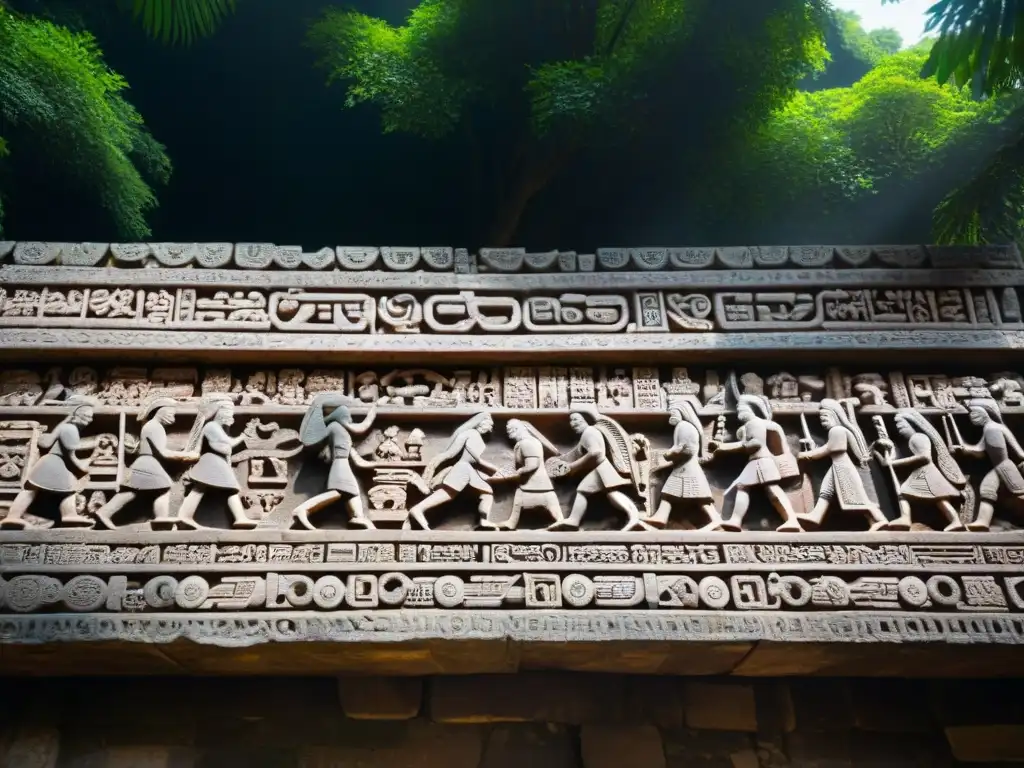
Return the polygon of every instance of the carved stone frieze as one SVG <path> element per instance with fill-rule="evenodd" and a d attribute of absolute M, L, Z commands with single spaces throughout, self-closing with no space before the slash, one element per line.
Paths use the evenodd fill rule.
<path fill-rule="evenodd" d="M 451 271 L 515 273 L 523 271 L 552 272 L 639 270 L 646 271 L 707 269 L 715 267 L 733 269 L 817 268 L 830 266 L 859 267 L 870 265 L 897 268 L 933 267 L 941 269 L 976 268 L 1022 268 L 1017 246 L 885 246 L 863 247 L 835 246 L 750 246 L 711 248 L 663 247 L 599 248 L 595 254 L 555 251 L 531 253 L 524 248 L 480 248 L 478 254 L 448 247 L 339 246 L 306 253 L 301 246 L 284 246 L 268 243 L 118 243 L 112 244 L 20 242 L 0 241 L 0 260 L 13 253 L 13 263 L 27 265 L 99 266 L 110 263 L 114 266 L 146 266 L 218 268 L 230 265 L 243 269 L 334 269 L 358 271 L 380 268 L 399 272 L 416 269 L 422 263 L 431 270 Z M 466 254 L 461 270 L 457 264 L 459 250 Z"/>

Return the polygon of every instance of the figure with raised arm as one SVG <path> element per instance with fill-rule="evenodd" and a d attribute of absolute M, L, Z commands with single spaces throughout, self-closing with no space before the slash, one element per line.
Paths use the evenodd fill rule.
<path fill-rule="evenodd" d="M 761 395 L 744 394 L 737 399 L 737 416 L 741 423 L 736 441 L 712 446 L 713 452 L 732 452 L 747 453 L 748 461 L 740 475 L 726 491 L 726 495 L 735 489 L 735 502 L 731 517 L 723 522 L 722 527 L 727 530 L 740 531 L 750 503 L 750 490 L 759 488 L 763 489 L 772 505 L 784 520 L 776 530 L 780 532 L 799 532 L 803 530 L 787 494 L 780 486 L 782 480 L 799 474 L 796 462 L 789 448 L 785 433 L 773 419 L 769 401 Z"/>
<path fill-rule="evenodd" d="M 481 525 L 488 521 L 493 504 L 493 490 L 488 481 L 489 477 L 500 473 L 499 468 L 482 458 L 486 447 L 484 436 L 493 430 L 494 424 L 490 414 L 484 410 L 457 427 L 445 449 L 431 460 L 423 472 L 425 486 L 436 489 L 410 509 L 405 526 L 411 528 L 413 523 L 424 529 L 430 528 L 424 513 L 448 503 L 466 489 L 477 496 L 479 519 Z M 448 468 L 443 468 L 451 462 L 455 462 Z"/>
<path fill-rule="evenodd" d="M 359 423 L 354 423 L 349 409 L 344 403 L 349 399 L 338 393 L 323 393 L 315 397 L 305 415 L 299 431 L 302 442 L 307 446 L 318 446 L 325 443 L 329 452 L 330 466 L 326 492 L 313 497 L 299 505 L 293 512 L 295 519 L 306 528 L 313 529 L 308 515 L 345 497 L 351 525 L 371 529 L 375 527 L 364 510 L 361 487 L 353 471 L 353 464 L 363 468 L 373 466 L 354 449 L 353 436 L 363 436 L 371 427 L 376 415 L 376 405 L 372 406 L 366 417 Z"/>
<path fill-rule="evenodd" d="M 15 498 L 7 514 L 0 522 L 0 528 L 22 529 L 30 525 L 23 516 L 41 491 L 61 497 L 59 508 L 61 525 L 72 527 L 89 527 L 93 525 L 92 519 L 78 513 L 76 498 L 82 478 L 88 475 L 88 464 L 77 457 L 75 451 L 90 449 L 96 445 L 95 439 L 81 439 L 80 430 L 92 422 L 97 401 L 92 397 L 74 395 L 63 403 L 72 409 L 69 415 L 49 433 L 42 434 L 38 439 L 38 446 L 47 452 L 29 468 L 23 489 Z"/>
<path fill-rule="evenodd" d="M 835 504 L 842 510 L 862 513 L 870 520 L 870 531 L 886 530 L 888 522 L 877 503 L 870 498 L 857 466 L 865 466 L 871 456 L 866 439 L 859 427 L 837 400 L 827 398 L 820 401 L 819 418 L 828 435 L 825 445 L 808 449 L 798 454 L 798 459 L 812 461 L 829 458 L 831 465 L 822 481 L 818 498 L 812 511 L 805 515 L 797 516 L 801 521 L 816 526 L 820 525 L 829 509 Z"/>
<path fill-rule="evenodd" d="M 175 421 L 177 404 L 173 399 L 166 397 L 157 397 L 144 404 L 136 419 L 142 423 L 137 448 L 138 457 L 132 462 L 117 494 L 96 512 L 96 516 L 103 525 L 113 530 L 118 527 L 113 520 L 113 516 L 140 495 L 151 498 L 151 509 L 155 518 L 163 519 L 169 517 L 169 502 L 173 481 L 164 466 L 165 461 L 198 461 L 198 453 L 188 453 L 169 449 L 166 428 Z"/>

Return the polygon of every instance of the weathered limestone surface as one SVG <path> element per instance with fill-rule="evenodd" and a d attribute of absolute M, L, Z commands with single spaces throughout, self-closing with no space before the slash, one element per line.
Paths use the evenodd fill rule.
<path fill-rule="evenodd" d="M 0 244 L 0 670 L 25 675 L 135 673 L 400 675 L 407 676 L 564 672 L 759 677 L 785 675 L 999 676 L 1024 671 L 1024 369 L 1016 351 L 1024 347 L 1024 266 L 1016 247 L 840 246 L 598 249 L 595 254 L 413 246 L 345 246 L 316 250 L 262 243 L 18 243 Z M 440 722 L 581 724 L 611 691 L 564 688 L 562 716 L 543 719 L 527 674 L 501 703 L 469 705 L 482 682 L 446 678 L 427 696 Z M 706 732 L 757 733 L 762 707 L 749 684 L 673 687 L 657 722 Z M 340 694 L 352 719 L 412 720 L 423 695 L 415 679 L 367 688 L 348 678 Z M 786 705 L 853 727 L 842 698 L 807 688 Z M 510 727 L 506 737 L 527 746 L 531 729 Z"/>

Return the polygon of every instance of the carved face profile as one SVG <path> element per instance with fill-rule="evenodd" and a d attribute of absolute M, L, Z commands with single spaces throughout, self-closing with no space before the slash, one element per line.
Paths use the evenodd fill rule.
<path fill-rule="evenodd" d="M 162 407 L 157 412 L 155 417 L 158 422 L 166 426 L 170 425 L 175 421 L 176 415 L 176 410 L 172 407 Z"/>
<path fill-rule="evenodd" d="M 985 410 L 979 406 L 975 405 L 970 407 L 969 412 L 969 418 L 972 424 L 979 426 L 983 426 L 991 419 Z"/>
<path fill-rule="evenodd" d="M 825 429 L 830 429 L 838 424 L 838 420 L 835 414 L 830 409 L 822 408 L 819 412 L 819 418 L 822 425 Z"/>
<path fill-rule="evenodd" d="M 898 433 L 905 439 L 909 439 L 917 432 L 913 426 L 903 415 L 897 414 L 895 418 L 895 423 Z"/>
<path fill-rule="evenodd" d="M 586 420 L 580 413 L 572 413 L 569 419 L 570 427 L 577 433 L 582 434 L 588 425 Z"/>
<path fill-rule="evenodd" d="M 756 416 L 751 407 L 747 404 L 741 402 L 737 408 L 737 417 L 741 422 L 745 423 L 755 418 Z"/>
<path fill-rule="evenodd" d="M 215 421 L 223 426 L 231 426 L 234 422 L 234 408 L 232 403 L 227 402 L 220 405 L 214 417 Z"/>
<path fill-rule="evenodd" d="M 483 418 L 477 426 L 477 430 L 482 434 L 486 434 L 490 433 L 493 429 L 494 425 L 493 420 L 490 416 Z"/>
<path fill-rule="evenodd" d="M 678 409 L 674 408 L 670 410 L 669 421 L 669 425 L 674 426 L 680 424 L 683 419 L 682 411 Z"/>
<path fill-rule="evenodd" d="M 521 421 L 513 419 L 508 422 L 506 426 L 506 431 L 509 439 L 517 442 L 526 438 L 526 434 Z"/>

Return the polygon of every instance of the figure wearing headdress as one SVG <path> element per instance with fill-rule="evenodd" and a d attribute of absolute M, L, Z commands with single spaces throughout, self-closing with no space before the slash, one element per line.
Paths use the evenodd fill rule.
<path fill-rule="evenodd" d="M 736 441 L 719 445 L 712 444 L 713 452 L 740 452 L 748 454 L 748 462 L 739 476 L 726 491 L 726 495 L 735 489 L 736 496 L 732 516 L 722 524 L 724 529 L 740 531 L 749 506 L 751 489 L 763 488 L 773 506 L 783 518 L 783 523 L 776 530 L 780 532 L 798 532 L 803 530 L 787 495 L 780 486 L 781 481 L 799 473 L 782 428 L 772 420 L 772 412 L 767 399 L 760 395 L 743 394 L 737 398 L 737 415 L 741 423 Z"/>
<path fill-rule="evenodd" d="M 294 516 L 305 528 L 314 529 L 308 518 L 309 513 L 319 510 L 340 499 L 345 497 L 350 519 L 350 524 L 368 529 L 375 527 L 364 511 L 361 487 L 353 471 L 353 464 L 362 467 L 372 466 L 354 448 L 353 437 L 365 434 L 373 424 L 376 414 L 376 405 L 372 406 L 366 417 L 358 424 L 354 423 L 349 408 L 343 403 L 349 399 L 338 393 L 324 393 L 316 396 L 308 408 L 300 428 L 300 438 L 305 446 L 318 446 L 328 442 L 330 466 L 326 492 L 307 500 L 294 510 Z M 326 416 L 327 407 L 334 409 Z"/>
<path fill-rule="evenodd" d="M 987 458 L 993 467 L 984 477 L 980 486 L 980 500 L 977 518 L 966 526 L 970 531 L 989 531 L 994 514 L 995 506 L 1001 489 L 1019 501 L 1024 499 L 1024 478 L 1018 465 L 1024 458 L 1024 450 L 1010 429 L 1004 424 L 997 404 L 993 401 L 976 399 L 967 403 L 971 423 L 982 428 L 982 438 L 977 444 L 955 445 L 954 450 L 975 458 Z"/>
<path fill-rule="evenodd" d="M 851 419 L 839 401 L 827 397 L 820 402 L 819 418 L 828 435 L 826 444 L 798 453 L 798 459 L 812 461 L 829 458 L 831 465 L 822 481 L 817 502 L 810 513 L 798 516 L 800 520 L 816 526 L 821 524 L 830 507 L 835 503 L 842 510 L 864 513 L 871 521 L 870 531 L 887 529 L 888 522 L 877 503 L 870 498 L 858 468 L 866 465 L 870 458 L 870 453 L 866 439 L 856 422 Z"/>
<path fill-rule="evenodd" d="M 876 442 L 875 454 L 881 464 L 894 468 L 913 467 L 909 475 L 900 485 L 897 492 L 901 516 L 887 525 L 890 530 L 909 530 L 912 524 L 911 501 L 929 502 L 936 505 L 949 522 L 945 531 L 961 531 L 965 528 L 952 501 L 961 499 L 961 489 L 967 481 L 940 435 L 923 415 L 911 409 L 899 409 L 895 417 L 895 424 L 899 435 L 908 441 L 909 456 L 894 460 L 894 446 L 888 441 L 883 440 Z"/>
<path fill-rule="evenodd" d="M 570 515 L 549 526 L 550 530 L 577 530 L 588 508 L 590 497 L 604 494 L 613 506 L 626 514 L 627 520 L 622 530 L 651 529 L 642 519 L 636 504 L 623 490 L 631 486 L 637 489 L 641 483 L 639 469 L 631 449 L 631 438 L 617 422 L 602 415 L 592 408 L 577 408 L 569 414 L 570 427 L 581 436 L 577 445 L 572 451 L 552 460 L 558 476 L 586 473 L 578 484 Z"/>
<path fill-rule="evenodd" d="M 96 439 L 82 439 L 79 430 L 92 422 L 97 401 L 91 397 L 75 395 L 66 400 L 64 404 L 72 409 L 70 414 L 49 433 L 45 433 L 38 438 L 38 446 L 46 452 L 29 470 L 22 490 L 14 500 L 6 515 L 0 522 L 0 528 L 25 528 L 27 524 L 24 515 L 40 491 L 62 497 L 59 504 L 60 522 L 65 526 L 88 527 L 94 525 L 91 518 L 78 514 L 76 507 L 76 497 L 82 479 L 88 475 L 88 464 L 77 458 L 76 451 L 95 447 Z"/>
<path fill-rule="evenodd" d="M 156 519 L 163 519 L 169 517 L 169 502 L 173 481 L 163 465 L 164 461 L 197 461 L 200 454 L 169 450 L 166 427 L 172 424 L 176 417 L 176 401 L 167 397 L 157 397 L 144 404 L 137 417 L 138 421 L 143 423 L 136 449 L 138 456 L 129 467 L 118 493 L 95 513 L 102 524 L 111 529 L 118 527 L 113 521 L 113 516 L 141 494 L 152 497 L 152 510 Z"/>
<path fill-rule="evenodd" d="M 674 427 L 672 447 L 662 454 L 667 463 L 662 467 L 673 467 L 661 490 L 661 499 L 656 513 L 646 521 L 651 525 L 663 528 L 668 522 L 673 506 L 685 502 L 699 504 L 710 520 L 704 530 L 715 530 L 721 528 L 723 520 L 714 503 L 710 486 L 702 465 L 710 459 L 706 436 L 695 410 L 689 402 L 683 401 L 670 408 L 669 423 Z"/>
<path fill-rule="evenodd" d="M 231 456 L 234 449 L 247 439 L 244 434 L 232 439 L 226 430 L 234 421 L 234 406 L 230 395 L 217 394 L 209 396 L 201 404 L 190 434 L 185 453 L 199 452 L 198 462 L 187 474 L 187 479 L 193 485 L 175 516 L 159 517 L 153 519 L 154 527 L 166 525 L 181 525 L 193 529 L 202 528 L 193 519 L 204 495 L 210 491 L 226 493 L 228 508 L 232 515 L 234 528 L 256 528 L 259 522 L 246 515 L 240 493 L 241 489 L 232 467 Z"/>
<path fill-rule="evenodd" d="M 555 522 L 563 518 L 560 504 L 545 464 L 546 457 L 558 455 L 558 449 L 529 422 L 517 419 L 510 419 L 506 426 L 509 439 L 514 441 L 514 473 L 507 476 L 501 476 L 501 480 L 517 482 L 512 511 L 505 523 L 496 524 L 487 520 L 481 520 L 481 527 L 493 530 L 513 530 L 517 527 L 522 511 L 540 508 L 545 509 Z"/>
<path fill-rule="evenodd" d="M 483 436 L 493 430 L 493 419 L 488 412 L 480 412 L 458 427 L 444 450 L 430 461 L 423 473 L 423 481 L 428 487 L 435 488 L 429 495 L 411 508 L 405 525 L 410 528 L 413 522 L 423 529 L 430 529 L 424 513 L 447 503 L 467 489 L 478 497 L 479 520 L 482 526 L 488 520 L 493 503 L 493 490 L 488 481 L 489 477 L 501 473 L 497 467 L 482 458 L 486 447 Z M 455 462 L 447 469 L 441 469 L 451 462 Z"/>

